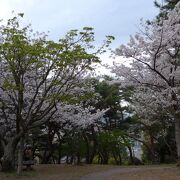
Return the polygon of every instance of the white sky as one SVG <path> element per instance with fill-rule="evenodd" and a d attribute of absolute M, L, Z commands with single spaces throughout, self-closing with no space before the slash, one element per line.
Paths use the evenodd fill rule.
<path fill-rule="evenodd" d="M 158 10 L 154 7 L 153 0 L 89 0 L 0 0 L 0 19 L 9 19 L 12 15 L 12 11 L 25 14 L 25 21 L 32 24 L 33 29 L 37 30 L 41 32 L 46 32 L 50 31 L 49 35 L 52 39 L 56 40 L 63 36 L 65 33 L 71 29 L 81 29 L 82 27 L 89 26 L 95 28 L 96 37 L 96 41 L 97 45 L 101 43 L 106 35 L 113 35 L 116 39 L 111 46 L 113 49 L 118 47 L 120 44 L 127 43 L 130 35 L 138 31 L 138 27 L 140 18 L 149 19 L 153 19 L 158 12 Z M 107 55 L 102 56 L 105 62 L 111 61 Z"/>

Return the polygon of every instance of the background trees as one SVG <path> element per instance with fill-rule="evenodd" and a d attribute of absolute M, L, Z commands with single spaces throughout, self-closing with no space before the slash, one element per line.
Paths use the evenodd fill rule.
<path fill-rule="evenodd" d="M 123 45 L 115 51 L 116 55 L 124 56 L 129 59 L 130 62 L 128 66 L 124 65 L 120 65 L 116 64 L 111 70 L 120 78 L 123 85 L 134 86 L 135 90 L 134 99 L 136 111 L 142 118 L 144 120 L 149 124 L 153 123 L 154 119 L 151 117 L 161 112 L 169 118 L 164 118 L 165 122 L 168 119 L 175 124 L 175 133 L 177 149 L 178 159 L 180 155 L 179 139 L 180 141 L 179 132 L 179 123 L 180 125 L 179 116 L 179 56 L 180 40 L 179 42 L 180 35 L 179 33 L 180 3 L 177 3 L 174 9 L 169 11 L 166 17 L 161 17 L 159 21 L 155 20 L 149 25 L 145 25 L 144 28 L 141 32 L 130 38 L 130 42 L 125 46 Z"/>
<path fill-rule="evenodd" d="M 67 33 L 65 37 L 56 42 L 49 40 L 47 35 L 43 33 L 34 33 L 30 26 L 22 27 L 20 21 L 23 13 L 7 21 L 7 25 L 0 26 L 0 143 L 0 154 L 2 158 L 2 170 L 7 171 L 15 168 L 15 159 L 17 155 L 17 146 L 20 150 L 19 161 L 22 165 L 22 150 L 23 144 L 33 143 L 33 156 L 39 156 L 41 163 L 61 163 L 62 157 L 66 157 L 66 162 L 78 164 L 83 160 L 87 163 L 92 163 L 96 160 L 102 164 L 107 164 L 111 160 L 120 165 L 126 162 L 133 164 L 137 163 L 133 150 L 136 141 L 142 142 L 144 150 L 144 161 L 165 162 L 166 156 L 173 161 L 176 154 L 173 150 L 175 146 L 174 137 L 176 141 L 178 160 L 180 156 L 180 136 L 179 87 L 180 65 L 179 61 L 180 39 L 180 3 L 174 1 L 172 5 L 170 1 L 167 5 L 160 7 L 166 14 L 148 24 L 144 24 L 141 32 L 132 37 L 127 45 L 123 45 L 115 51 L 116 55 L 125 57 L 129 64 L 115 64 L 111 68 L 118 78 L 114 84 L 114 79 L 106 76 L 99 79 L 90 77 L 94 64 L 101 62 L 97 55 L 104 52 L 114 38 L 110 35 L 100 48 L 96 49 L 94 45 L 94 33 L 92 28 L 86 27 L 81 31 L 73 30 Z"/>

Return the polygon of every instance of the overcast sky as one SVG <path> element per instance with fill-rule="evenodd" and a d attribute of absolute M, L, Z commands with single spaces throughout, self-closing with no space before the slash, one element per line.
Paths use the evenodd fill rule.
<path fill-rule="evenodd" d="M 68 30 L 73 29 L 79 29 L 85 26 L 89 26 L 95 29 L 97 41 L 103 40 L 105 35 L 113 35 L 116 37 L 116 41 L 113 43 L 113 47 L 117 46 L 128 41 L 129 35 L 134 33 L 137 31 L 137 27 L 139 23 L 140 18 L 151 19 L 157 14 L 158 10 L 154 7 L 153 0 L 0 0 L 0 18 L 3 19 L 10 17 L 11 13 L 13 10 L 18 13 L 23 11 L 25 14 L 25 19 L 33 25 L 34 29 L 47 32 L 49 29 L 50 35 L 53 39 L 58 39 L 60 35 L 64 35 Z"/>
<path fill-rule="evenodd" d="M 111 47 L 116 48 L 121 44 L 128 42 L 129 36 L 131 34 L 133 34 L 138 31 L 139 22 L 141 18 L 145 19 L 150 19 L 154 18 L 158 11 L 154 6 L 153 1 L 155 0 L 0 0 L 0 19 L 6 19 L 11 17 L 13 9 L 17 13 L 23 12 L 25 15 L 25 20 L 27 23 L 31 23 L 34 29 L 40 31 L 46 32 L 50 31 L 49 35 L 52 39 L 56 40 L 60 37 L 62 37 L 65 33 L 71 29 L 81 29 L 82 27 L 89 26 L 95 28 L 96 37 L 96 41 L 98 45 L 104 39 L 105 35 L 113 35 L 116 39 L 113 43 Z"/>

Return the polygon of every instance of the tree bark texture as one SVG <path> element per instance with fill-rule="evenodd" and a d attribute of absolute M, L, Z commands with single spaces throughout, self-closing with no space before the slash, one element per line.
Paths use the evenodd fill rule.
<path fill-rule="evenodd" d="M 175 137 L 176 141 L 177 153 L 178 161 L 178 165 L 180 165 L 180 119 L 178 118 L 176 118 L 175 121 Z"/>

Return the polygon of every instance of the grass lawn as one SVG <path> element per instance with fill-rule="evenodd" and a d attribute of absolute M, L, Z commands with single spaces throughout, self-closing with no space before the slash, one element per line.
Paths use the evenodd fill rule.
<path fill-rule="evenodd" d="M 79 179 L 85 175 L 91 174 L 93 173 L 94 174 L 98 172 L 102 172 L 101 173 L 110 171 L 116 168 L 118 166 L 104 165 L 84 165 L 80 166 L 66 165 L 55 165 L 51 164 L 53 165 L 39 165 L 34 167 L 34 170 L 30 171 L 25 171 L 19 176 L 12 172 L 7 174 L 0 172 L 0 180 L 18 180 L 16 179 L 25 180 L 27 179 L 32 180 L 74 180 Z M 116 173 L 108 177 L 102 179 L 111 180 L 144 180 L 180 180 L 180 168 L 178 168 L 174 165 L 169 165 L 171 166 L 166 165 L 168 166 L 137 166 L 137 171 L 131 169 L 134 169 L 134 166 L 126 167 L 118 167 L 119 169 L 120 169 L 120 173 Z"/>

